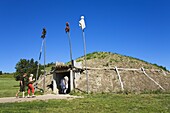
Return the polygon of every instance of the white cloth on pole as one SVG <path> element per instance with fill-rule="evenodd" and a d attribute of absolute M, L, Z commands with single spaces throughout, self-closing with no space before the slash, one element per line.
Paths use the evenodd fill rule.
<path fill-rule="evenodd" d="M 86 25 L 85 26 L 84 16 L 81 16 L 81 20 L 79 21 L 79 25 L 83 31 L 85 29 Z"/>

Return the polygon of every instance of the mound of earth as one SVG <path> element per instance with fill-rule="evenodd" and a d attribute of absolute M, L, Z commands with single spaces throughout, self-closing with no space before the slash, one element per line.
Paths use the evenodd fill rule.
<path fill-rule="evenodd" d="M 108 52 L 93 52 L 95 53 L 87 54 L 86 58 L 87 60 L 88 73 L 88 77 L 89 91 L 92 92 L 117 92 L 122 91 L 133 92 L 154 91 L 160 90 L 165 91 L 169 91 L 170 89 L 170 73 L 165 67 L 159 66 L 156 64 L 152 64 L 136 58 L 125 56 Z M 80 90 L 81 91 L 87 91 L 87 86 L 86 71 L 83 71 L 80 76 L 76 78 L 76 89 Z M 84 57 L 82 57 L 75 60 L 78 62 L 82 62 L 83 67 L 85 67 L 84 62 Z"/>

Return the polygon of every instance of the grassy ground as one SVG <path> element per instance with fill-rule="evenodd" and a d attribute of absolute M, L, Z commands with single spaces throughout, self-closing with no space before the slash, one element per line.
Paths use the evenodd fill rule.
<path fill-rule="evenodd" d="M 0 78 L 0 97 L 14 97 L 16 93 L 19 88 L 19 82 L 17 81 L 13 78 L 3 77 L 5 78 L 1 77 Z"/>
<path fill-rule="evenodd" d="M 0 104 L 0 112 L 3 113 L 9 112 L 13 112 L 32 113 L 30 112 L 39 113 L 88 113 L 170 113 L 170 94 L 145 94 L 135 95 L 111 94 L 94 94 L 90 95 L 85 95 L 85 98 L 80 99 L 68 100 L 58 100 L 38 101 L 29 102 L 17 103 L 10 103 Z"/>
<path fill-rule="evenodd" d="M 107 94 L 96 94 L 82 95 L 86 98 L 70 100 L 58 100 L 38 101 L 27 102 L 17 103 L 8 103 L 0 104 L 0 113 L 14 113 L 12 112 L 19 113 L 49 113 L 59 113 L 57 112 L 64 113 L 170 113 L 170 94 L 141 94 L 137 95 L 133 94 L 126 95 L 122 94 L 111 94 L 105 93 Z M 8 97 L 15 96 L 15 94 L 19 87 L 13 87 L 19 85 L 19 83 L 17 80 L 16 82 L 14 78 L 0 78 L 0 87 L 1 85 L 0 92 L 0 97 Z"/>

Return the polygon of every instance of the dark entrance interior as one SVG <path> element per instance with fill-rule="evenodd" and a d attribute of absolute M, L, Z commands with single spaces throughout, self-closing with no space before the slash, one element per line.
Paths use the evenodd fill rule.
<path fill-rule="evenodd" d="M 70 93 L 70 72 L 59 72 L 61 73 L 56 73 L 56 81 L 57 87 L 59 91 L 59 94 L 62 94 L 61 89 L 61 84 L 60 86 L 61 80 L 62 79 L 66 76 L 69 78 L 68 85 L 68 89 L 66 93 L 68 93 L 66 94 Z"/>

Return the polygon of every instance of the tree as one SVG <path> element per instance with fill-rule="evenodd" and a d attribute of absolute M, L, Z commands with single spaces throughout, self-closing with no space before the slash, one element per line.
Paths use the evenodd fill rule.
<path fill-rule="evenodd" d="M 0 73 L 1 76 L 3 74 L 1 70 Z"/>
<path fill-rule="evenodd" d="M 20 80 L 18 79 L 25 73 L 27 73 L 29 75 L 30 74 L 34 74 L 34 78 L 36 75 L 38 62 L 36 61 L 34 61 L 33 57 L 31 60 L 21 59 L 20 60 L 16 65 L 15 67 L 16 71 L 14 75 L 14 78 L 15 76 L 16 80 Z M 44 67 L 40 65 L 39 72 L 39 74 L 38 77 L 41 73 L 42 75 L 41 71 L 43 68 Z"/>

